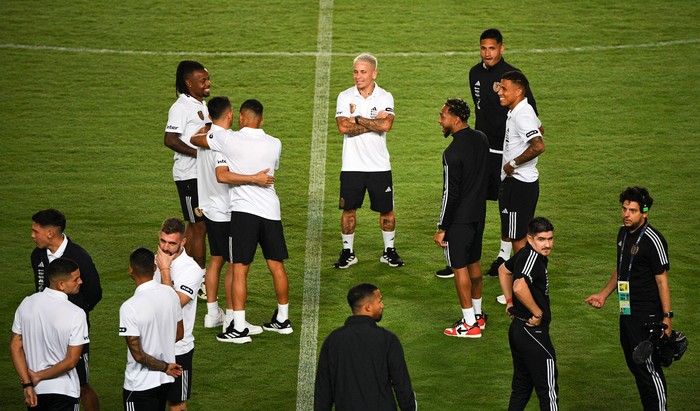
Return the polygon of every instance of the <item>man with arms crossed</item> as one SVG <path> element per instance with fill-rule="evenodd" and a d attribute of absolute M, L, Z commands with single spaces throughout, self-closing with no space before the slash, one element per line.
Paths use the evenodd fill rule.
<path fill-rule="evenodd" d="M 529 222 L 526 245 L 515 255 L 499 267 L 499 279 L 507 304 L 507 312 L 512 320 L 509 330 L 509 342 L 513 359 L 514 370 L 513 374 L 509 410 L 524 410 L 530 398 L 534 387 L 542 410 L 558 411 L 558 395 L 556 354 L 549 335 L 549 325 L 552 320 L 549 297 L 548 260 L 553 244 L 553 226 L 546 218 L 538 217 Z"/>
<path fill-rule="evenodd" d="M 155 256 L 149 249 L 137 248 L 130 256 L 129 272 L 137 287 L 133 296 L 121 305 L 119 315 L 119 335 L 125 337 L 128 349 L 123 391 L 124 411 L 161 411 L 165 408 L 167 391 L 174 378 L 182 375 L 182 367 L 175 362 L 175 343 L 183 337 L 183 316 L 178 296 L 171 286 L 166 286 L 154 280 Z"/>
<path fill-rule="evenodd" d="M 396 335 L 376 324 L 381 320 L 384 307 L 382 295 L 375 285 L 364 283 L 350 289 L 347 296 L 353 315 L 347 318 L 344 326 L 333 331 L 324 341 L 319 358 L 315 384 L 314 407 L 316 411 L 330 411 L 335 404 L 335 410 L 396 410 L 396 403 L 404 411 L 417 409 L 416 395 L 413 391 L 401 344 Z"/>
<path fill-rule="evenodd" d="M 375 82 L 377 75 L 377 59 L 369 54 L 360 54 L 354 59 L 353 74 L 355 86 L 340 93 L 337 99 L 336 118 L 338 129 L 344 136 L 340 185 L 340 193 L 339 208 L 343 210 L 341 221 L 343 249 L 333 267 L 344 269 L 358 262 L 354 250 L 354 235 L 356 223 L 356 210 L 362 206 L 366 190 L 370 194 L 371 209 L 380 213 L 379 220 L 384 242 L 384 251 L 379 261 L 393 267 L 405 265 L 394 248 L 395 231 L 394 196 L 390 159 L 386 144 L 386 134 L 391 130 L 394 119 L 394 102 L 392 94 L 379 87 Z"/>
<path fill-rule="evenodd" d="M 221 133 L 210 133 L 203 143 L 213 150 L 220 152 L 225 162 L 220 163 L 217 156 L 216 174 L 218 182 L 230 184 L 231 212 L 230 240 L 232 245 L 229 261 L 233 263 L 232 295 L 233 299 L 233 319 L 228 325 L 225 331 L 216 337 L 220 342 L 246 343 L 251 342 L 250 335 L 260 334 L 263 329 L 283 334 L 291 334 L 293 330 L 288 317 L 288 280 L 283 261 L 288 257 L 281 219 L 280 203 L 274 188 L 274 170 L 278 168 L 281 151 L 281 141 L 265 133 L 260 127 L 263 123 L 263 106 L 258 100 L 248 99 L 241 104 L 239 116 L 239 132 Z M 269 323 L 264 323 L 262 328 L 249 324 L 246 320 L 245 306 L 247 297 L 247 275 L 259 243 L 269 270 L 272 275 L 278 305 Z"/>
<path fill-rule="evenodd" d="M 617 238 L 617 266 L 613 271 L 607 283 L 599 293 L 591 295 L 584 301 L 596 308 L 602 308 L 608 296 L 617 290 L 619 302 L 619 329 L 620 341 L 628 367 L 634 376 L 644 410 L 667 410 L 667 386 L 664 374 L 657 354 L 653 354 L 642 364 L 635 363 L 632 354 L 639 343 L 649 338 L 649 323 L 662 322 L 667 326 L 665 331 L 666 335 L 671 335 L 673 318 L 667 272 L 670 268 L 667 242 L 660 232 L 650 225 L 647 220 L 649 210 L 653 204 L 653 199 L 645 187 L 627 187 L 619 196 L 622 212 L 623 225 L 620 229 Z"/>
<path fill-rule="evenodd" d="M 195 134 L 190 140 L 192 144 L 198 146 L 197 163 L 198 187 L 200 208 L 204 214 L 210 253 L 210 258 L 205 275 L 205 282 L 207 293 L 207 313 L 204 318 L 204 328 L 213 328 L 224 324 L 223 331 L 232 318 L 233 307 L 230 292 L 233 273 L 232 266 L 228 265 L 224 286 L 226 297 L 226 314 L 229 320 L 224 322 L 225 316 L 217 302 L 220 273 L 224 263 L 224 258 L 228 256 L 230 216 L 229 205 L 229 185 L 217 182 L 215 172 L 216 164 L 216 153 L 202 145 L 198 140 L 206 141 L 205 135 L 198 138 Z M 208 102 L 209 116 L 213 124 L 208 133 L 220 133 L 227 136 L 232 123 L 233 115 L 231 104 L 226 96 L 212 97 Z M 206 129 L 200 131 L 206 134 Z"/>
<path fill-rule="evenodd" d="M 46 269 L 51 262 L 60 257 L 71 259 L 78 264 L 82 284 L 77 292 L 68 295 L 68 300 L 85 311 L 88 327 L 90 327 L 89 314 L 102 298 L 102 291 L 99 274 L 89 254 L 80 246 L 69 239 L 64 233 L 66 225 L 66 219 L 63 213 L 55 209 L 46 209 L 35 213 L 32 217 L 32 238 L 37 246 L 33 251 L 30 258 L 34 273 L 35 287 L 37 292 L 44 290 L 49 285 L 45 275 Z M 87 341 L 82 347 L 82 352 L 75 368 L 80 381 L 80 400 L 86 411 L 99 411 L 99 400 L 96 393 L 89 382 L 89 359 L 90 345 Z"/>
<path fill-rule="evenodd" d="M 434 242 L 439 246 L 444 248 L 445 256 L 448 265 L 454 273 L 455 283 L 461 309 L 461 318 L 451 327 L 444 330 L 444 335 L 471 338 L 479 338 L 486 325 L 486 318 L 481 309 L 482 295 L 482 275 L 480 263 L 486 208 L 487 169 L 489 148 L 487 138 L 483 133 L 470 129 L 467 122 L 470 112 L 468 105 L 461 99 L 448 99 L 441 109 L 439 120 L 444 137 L 452 136 L 453 140 L 443 153 L 443 177 L 444 181 L 442 207 L 437 231 L 434 236 Z"/>
<path fill-rule="evenodd" d="M 178 190 L 184 220 L 188 221 L 186 234 L 187 240 L 187 251 L 203 269 L 206 264 L 206 227 L 203 215 L 199 206 L 196 157 L 197 153 L 196 147 L 192 146 L 189 140 L 192 135 L 206 125 L 210 124 L 207 106 L 204 99 L 210 95 L 210 81 L 208 71 L 199 62 L 186 60 L 179 63 L 176 74 L 176 95 L 179 99 L 170 107 L 164 138 L 164 145 L 174 151 L 173 177 Z"/>
<path fill-rule="evenodd" d="M 159 235 L 159 243 L 156 259 L 157 269 L 154 276 L 155 281 L 174 288 L 177 294 L 182 309 L 184 332 L 184 337 L 175 344 L 175 362 L 182 366 L 182 375 L 177 377 L 168 390 L 167 399 L 171 411 L 187 410 L 186 403 L 191 395 L 193 375 L 192 370 L 194 343 L 193 331 L 196 315 L 196 293 L 202 281 L 202 270 L 192 258 L 186 254 L 184 247 L 186 240 L 184 223 L 176 218 L 170 218 L 163 221 Z"/>
<path fill-rule="evenodd" d="M 31 410 L 58 410 L 75 411 L 79 409 L 80 384 L 78 374 L 75 368 L 82 351 L 82 345 L 89 342 L 87 321 L 85 312 L 68 300 L 68 296 L 78 293 L 82 282 L 78 265 L 74 261 L 64 258 L 57 258 L 48 265 L 46 274 L 49 281 L 49 287 L 24 299 L 15 313 L 10 344 L 10 355 L 23 387 L 25 404 Z"/>
<path fill-rule="evenodd" d="M 481 61 L 472 67 L 469 73 L 469 85 L 474 106 L 475 118 L 475 129 L 485 133 L 488 138 L 490 148 L 487 199 L 494 201 L 498 199 L 498 193 L 501 181 L 502 158 L 505 127 L 508 109 L 500 105 L 500 100 L 497 93 L 501 76 L 507 72 L 518 69 L 506 62 L 502 55 L 505 49 L 502 33 L 497 28 L 491 28 L 484 31 L 480 37 L 480 51 Z M 499 266 L 510 257 L 512 247 L 510 242 L 502 240 L 500 252 L 497 259 L 493 262 L 488 272 L 488 276 L 497 276 Z M 536 101 L 528 87 L 525 94 L 529 103 L 537 113 Z M 448 267 L 435 273 L 440 278 L 453 277 Z"/>

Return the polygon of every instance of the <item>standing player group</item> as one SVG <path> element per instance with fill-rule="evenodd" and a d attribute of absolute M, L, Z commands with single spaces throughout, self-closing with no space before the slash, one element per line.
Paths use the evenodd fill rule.
<path fill-rule="evenodd" d="M 170 109 L 163 143 L 174 152 L 173 173 L 185 222 L 170 217 L 160 226 L 157 253 L 138 247 L 130 257 L 129 272 L 137 290 L 119 309 L 119 335 L 125 337 L 128 350 L 123 395 L 125 410 L 185 410 L 192 391 L 196 295 L 207 299 L 206 328 L 223 327 L 216 340 L 241 344 L 266 331 L 287 335 L 294 331 L 289 316 L 288 280 L 284 262 L 288 257 L 274 175 L 280 164 L 282 141 L 263 132 L 263 104 L 253 98 L 243 102 L 238 111 L 238 131 L 230 130 L 235 114 L 227 96 L 209 98 L 211 83 L 208 70 L 196 61 L 181 61 L 176 71 L 176 101 Z M 475 114 L 475 129 L 469 128 L 470 106 L 460 98 L 449 98 L 441 108 L 438 119 L 444 138 L 453 137 L 442 156 L 443 175 L 442 204 L 433 240 L 444 252 L 447 267 L 436 272 L 437 278 L 453 278 L 460 306 L 460 319 L 443 331 L 447 337 L 480 338 L 488 320 L 482 308 L 482 244 L 488 200 L 497 200 L 501 224 L 501 248 L 487 275 L 498 276 L 503 294 L 499 298 L 511 320 L 509 340 L 514 366 L 509 409 L 524 410 L 534 388 L 542 409 L 558 409 L 558 374 L 555 351 L 548 332 L 552 321 L 548 260 L 553 244 L 554 225 L 547 219 L 534 216 L 540 191 L 537 161 L 545 149 L 542 126 L 526 75 L 503 60 L 503 37 L 498 29 L 487 29 L 480 37 L 481 61 L 469 70 L 469 83 Z M 89 313 L 103 296 L 98 274 L 88 254 L 63 233 L 66 223 L 64 214 L 50 208 L 33 215 L 32 236 L 38 246 L 31 255 L 37 293 L 25 299 L 14 316 L 10 353 L 23 386 L 26 405 L 40 409 L 77 409 L 80 400 L 88 411 L 100 409 L 97 395 L 89 383 Z M 359 262 L 354 244 L 357 213 L 368 191 L 371 209 L 378 213 L 384 246 L 378 261 L 394 268 L 405 265 L 395 248 L 394 186 L 386 137 L 395 119 L 393 95 L 376 84 L 378 59 L 364 52 L 353 61 L 354 86 L 338 94 L 335 120 L 343 141 L 340 193 L 342 251 L 332 267 L 345 270 Z M 629 369 L 634 374 L 645 409 L 666 409 L 666 382 L 656 352 L 640 362 L 633 352 L 647 338 L 650 321 L 660 323 L 667 338 L 672 335 L 667 246 L 662 235 L 648 224 L 647 216 L 653 201 L 645 187 L 629 187 L 620 195 L 623 223 L 618 239 L 618 265 L 602 290 L 585 301 L 599 309 L 611 293 L 617 289 L 620 308 L 620 339 Z M 333 405 L 353 408 L 386 403 L 388 408 L 417 409 L 401 345 L 394 334 L 375 325 L 382 318 L 383 297 L 375 285 L 361 284 L 351 289 L 347 298 L 354 314 L 323 343 L 316 382 L 316 409 L 331 409 Z M 270 321 L 258 327 L 246 320 L 247 276 L 259 244 L 273 281 L 277 305 Z M 220 275 L 226 261 L 225 311 L 217 303 Z M 383 378 L 365 378 L 367 366 L 381 367 Z M 211 258 L 206 266 L 206 237 Z M 37 321 L 37 317 L 55 319 L 48 323 Z"/>

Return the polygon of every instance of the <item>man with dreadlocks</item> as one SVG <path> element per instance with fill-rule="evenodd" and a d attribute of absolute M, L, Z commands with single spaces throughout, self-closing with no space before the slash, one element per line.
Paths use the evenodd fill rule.
<path fill-rule="evenodd" d="M 444 335 L 466 338 L 480 338 L 482 329 L 486 327 L 486 318 L 481 309 L 482 293 L 482 275 L 480 263 L 486 208 L 487 180 L 487 171 L 489 147 L 486 135 L 479 131 L 470 129 L 467 122 L 470 115 L 470 110 L 466 102 L 461 99 L 454 98 L 447 100 L 441 109 L 439 119 L 444 137 L 452 136 L 453 140 L 445 150 L 442 159 L 444 182 L 442 206 L 437 231 L 434 235 L 434 243 L 443 248 L 447 264 L 452 269 L 461 310 L 460 319 L 444 331 Z"/>
<path fill-rule="evenodd" d="M 177 187 L 184 219 L 188 222 L 186 232 L 186 252 L 193 257 L 200 267 L 205 268 L 206 260 L 206 228 L 203 214 L 199 207 L 199 202 L 197 188 L 197 168 L 196 164 L 197 150 L 190 142 L 191 136 L 204 127 L 208 128 L 211 124 L 206 103 L 203 99 L 210 95 L 210 81 L 208 72 L 203 65 L 195 61 L 184 60 L 179 63 L 176 74 L 176 94 L 178 98 L 169 111 L 167 124 L 165 129 L 164 144 L 174 152 L 173 178 Z"/>

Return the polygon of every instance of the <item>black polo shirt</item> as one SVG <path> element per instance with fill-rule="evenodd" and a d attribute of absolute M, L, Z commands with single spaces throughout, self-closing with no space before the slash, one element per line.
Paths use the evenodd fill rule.
<path fill-rule="evenodd" d="M 548 258 L 536 252 L 528 242 L 521 250 L 505 263 L 505 267 L 513 274 L 513 281 L 524 278 L 528 286 L 534 300 L 537 305 L 543 312 L 542 321 L 542 325 L 548 325 L 551 321 L 551 316 L 549 292 L 548 269 L 547 271 Z M 514 314 L 518 317 L 524 319 L 528 319 L 534 315 L 520 302 L 515 294 L 513 296 L 513 304 Z"/>

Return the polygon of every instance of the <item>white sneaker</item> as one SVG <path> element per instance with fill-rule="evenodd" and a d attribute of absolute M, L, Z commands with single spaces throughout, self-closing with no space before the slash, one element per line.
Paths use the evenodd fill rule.
<path fill-rule="evenodd" d="M 202 282 L 199 289 L 197 293 L 198 298 L 202 300 L 207 300 L 207 296 L 206 289 L 204 282 Z"/>
<path fill-rule="evenodd" d="M 247 327 L 249 331 L 248 334 L 251 335 L 258 335 L 263 333 L 263 327 L 251 324 L 246 321 L 246 327 Z"/>
<path fill-rule="evenodd" d="M 223 324 L 225 315 L 223 310 L 219 307 L 217 313 L 213 315 L 206 314 L 204 318 L 204 328 L 214 328 L 219 326 L 219 325 Z M 225 328 L 221 331 L 225 332 Z"/>
<path fill-rule="evenodd" d="M 496 297 L 497 302 L 503 305 L 506 305 L 506 299 L 504 295 L 500 295 Z"/>

